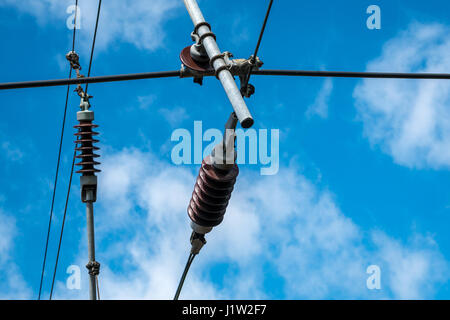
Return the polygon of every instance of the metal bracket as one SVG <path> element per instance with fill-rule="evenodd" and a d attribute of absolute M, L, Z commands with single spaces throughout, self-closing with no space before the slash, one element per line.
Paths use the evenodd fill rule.
<path fill-rule="evenodd" d="M 93 175 L 88 175 L 80 177 L 81 195 L 82 202 L 96 202 L 97 192 L 97 176 Z"/>
<path fill-rule="evenodd" d="M 212 164 L 217 168 L 223 170 L 227 171 L 234 167 L 237 157 L 235 146 L 235 142 L 236 138 L 235 131 L 238 121 L 238 120 L 234 112 L 232 112 L 225 126 L 225 130 L 223 140 L 213 148 L 211 155 Z"/>
<path fill-rule="evenodd" d="M 264 64 L 258 57 L 254 58 L 252 55 L 249 59 L 239 59 L 233 60 L 234 69 L 231 73 L 236 73 L 239 75 L 241 86 L 240 91 L 243 96 L 248 98 L 252 96 L 255 92 L 255 87 L 247 82 L 248 81 L 247 77 L 250 71 L 257 71 Z"/>
<path fill-rule="evenodd" d="M 199 253 L 202 247 L 206 244 L 206 240 L 204 236 L 204 234 L 200 234 L 195 232 L 192 232 L 190 240 L 192 247 L 191 249 L 191 253 L 195 255 Z"/>
<path fill-rule="evenodd" d="M 94 276 L 98 276 L 100 272 L 100 263 L 96 261 L 89 261 L 86 267 L 89 271 L 89 274 Z"/>

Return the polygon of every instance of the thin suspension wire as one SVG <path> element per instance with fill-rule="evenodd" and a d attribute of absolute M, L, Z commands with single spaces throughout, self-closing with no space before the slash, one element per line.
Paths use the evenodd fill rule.
<path fill-rule="evenodd" d="M 183 273 L 181 278 L 175 295 L 174 300 L 178 300 L 184 283 L 186 277 L 190 267 L 196 255 L 197 254 L 194 254 L 190 253 Z"/>
<path fill-rule="evenodd" d="M 100 15 L 102 0 L 99 0 L 97 14 L 95 28 L 94 32 L 93 41 L 92 45 L 91 50 L 89 65 L 87 77 L 90 77 L 92 64 L 94 51 L 95 47 L 96 40 L 98 27 Z M 88 87 L 89 83 L 86 83 L 86 84 L 85 92 L 87 96 Z"/>
<path fill-rule="evenodd" d="M 64 229 L 69 199 L 73 175 L 76 156 L 76 150 L 74 150 L 71 168 L 68 188 L 66 196 L 65 206 L 62 223 L 59 241 L 57 254 L 54 271 L 53 273 L 51 289 L 50 294 L 50 301 L 52 297 L 54 286 L 57 270 L 59 259 Z M 101 6 L 101 0 L 99 0 L 99 3 L 97 15 L 97 19 L 95 27 L 93 42 L 91 50 L 91 55 L 89 65 L 89 75 L 90 73 L 92 64 L 92 60 L 95 44 L 97 33 L 98 24 Z M 77 136 L 77 140 L 80 138 Z M 87 84 L 86 89 L 87 91 Z M 98 282 L 97 285 L 98 288 Z"/>
<path fill-rule="evenodd" d="M 38 300 L 40 300 L 42 291 L 43 281 L 45 270 L 48 248 L 50 234 L 54 207 L 55 197 L 57 186 L 59 171 L 63 140 L 65 128 L 66 118 L 70 87 L 70 83 L 67 87 L 66 97 L 62 125 L 60 139 L 58 155 L 53 190 L 50 214 L 44 255 L 39 289 Z M 76 26 L 78 6 L 78 0 L 76 0 L 75 5 L 75 11 L 74 24 L 72 44 L 72 50 L 73 52 L 75 47 L 76 31 Z M 69 79 L 71 78 L 72 74 L 72 66 L 70 66 Z"/>
<path fill-rule="evenodd" d="M 273 4 L 273 0 L 270 0 L 270 1 L 264 20 L 255 49 L 254 53 L 251 60 L 252 63 L 255 63 L 259 49 L 261 42 L 266 26 L 271 9 Z M 243 85 L 244 89 L 246 87 L 250 79 L 251 73 L 251 67 L 245 78 L 245 81 Z"/>
<path fill-rule="evenodd" d="M 97 293 L 97 300 L 101 300 L 100 297 L 100 293 L 99 284 L 98 275 L 95 276 L 97 291 L 96 289 Z"/>
<path fill-rule="evenodd" d="M 70 193 L 72 182 L 74 167 L 75 161 L 76 151 L 74 151 L 69 181 L 68 188 L 66 196 L 65 206 L 64 211 L 62 223 L 59 240 L 57 255 L 55 265 L 54 272 L 53 272 L 51 288 L 50 295 L 49 299 L 51 300 L 52 298 L 54 287 L 55 280 L 58 266 L 59 259 L 61 248 L 62 240 L 65 224 L 68 205 Z M 78 135 L 77 140 L 79 137 Z"/>

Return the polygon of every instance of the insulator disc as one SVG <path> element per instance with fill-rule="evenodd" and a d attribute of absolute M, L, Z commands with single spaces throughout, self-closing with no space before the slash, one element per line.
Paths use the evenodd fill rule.
<path fill-rule="evenodd" d="M 236 181 L 237 176 L 239 172 L 237 165 L 235 165 L 229 170 L 221 170 L 210 164 L 210 158 L 208 157 L 203 160 L 190 202 L 188 208 L 188 214 L 191 220 L 197 224 L 204 227 L 213 227 L 219 225 L 222 221 Z"/>

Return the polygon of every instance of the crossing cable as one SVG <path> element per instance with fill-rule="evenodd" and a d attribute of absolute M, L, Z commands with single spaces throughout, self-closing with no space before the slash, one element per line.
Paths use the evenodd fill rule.
<path fill-rule="evenodd" d="M 54 271 L 53 273 L 51 289 L 50 294 L 50 301 L 52 298 L 53 290 L 56 276 L 60 253 L 63 235 L 65 224 L 69 199 L 70 194 L 76 156 L 76 150 L 74 150 L 69 180 L 68 190 L 66 195 L 65 206 L 62 223 L 59 241 L 57 254 Z M 91 50 L 91 53 L 89 65 L 89 69 L 88 71 L 90 75 L 92 65 L 93 55 L 96 39 L 98 26 L 99 18 L 101 7 L 101 0 L 99 0 L 99 4 L 98 8 L 97 17 L 95 28 Z M 98 280 L 96 276 L 97 286 L 98 289 Z M 97 297 L 100 298 L 99 292 Z M 88 87 L 86 84 L 86 91 Z M 77 79 L 82 79 L 81 77 Z M 71 50 L 74 51 L 74 48 Z M 79 136 L 77 139 L 78 140 Z"/>
<path fill-rule="evenodd" d="M 266 26 L 271 9 L 273 4 L 273 0 L 270 0 L 270 1 L 264 20 L 255 49 L 254 53 L 250 60 L 252 66 L 253 65 L 257 62 L 256 61 L 258 52 L 261 42 Z M 241 89 L 243 88 L 245 91 L 247 87 L 250 79 L 252 68 L 249 68 L 249 70 L 247 74 L 244 79 L 244 81 L 241 85 Z"/>
<path fill-rule="evenodd" d="M 98 8 L 97 13 L 95 28 L 94 32 L 92 45 L 91 50 L 89 65 L 87 78 L 88 77 L 90 77 L 92 64 L 94 51 L 95 47 L 96 40 L 98 27 L 100 14 L 102 2 L 102 0 L 99 0 Z M 89 83 L 86 83 L 85 92 L 86 96 L 88 93 L 88 87 Z"/>
<path fill-rule="evenodd" d="M 18 82 L 4 83 L 0 83 L 0 90 L 4 90 L 33 88 L 47 87 L 91 83 L 101 83 L 150 79 L 177 77 L 183 78 L 192 77 L 194 76 L 185 70 L 175 70 L 173 71 L 168 71 L 150 72 L 127 74 L 99 76 L 79 78 L 59 79 Z M 252 70 L 251 75 L 276 76 L 320 77 L 343 78 L 381 79 L 406 79 L 429 80 L 450 80 L 450 73 L 409 73 L 387 72 L 364 72 L 342 71 L 326 71 L 304 70 L 279 70 L 264 69 L 260 70 Z M 213 72 L 201 73 L 202 77 L 214 76 Z"/>
<path fill-rule="evenodd" d="M 38 300 L 42 299 L 41 298 L 42 288 L 48 250 L 49 239 L 51 230 L 51 226 L 52 222 L 54 205 L 58 179 L 62 147 L 65 128 L 67 110 L 70 87 L 68 83 L 66 95 L 65 105 L 62 124 L 59 147 L 56 170 L 53 189 L 50 214 L 46 242 L 43 262 L 39 288 Z M 75 9 L 74 24 L 72 42 L 72 51 L 74 51 L 75 46 L 76 32 L 76 28 L 78 5 L 78 0 L 75 0 Z M 69 74 L 69 79 L 71 78 L 73 69 L 71 64 Z M 53 283 L 52 288 L 53 290 Z"/>
<path fill-rule="evenodd" d="M 178 300 L 184 283 L 186 277 L 192 263 L 196 255 L 197 254 L 190 253 L 184 271 L 180 280 L 179 283 L 174 299 L 174 300 Z"/>

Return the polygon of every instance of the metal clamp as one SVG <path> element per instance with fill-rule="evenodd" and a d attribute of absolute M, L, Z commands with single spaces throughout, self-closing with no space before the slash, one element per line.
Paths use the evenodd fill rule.
<path fill-rule="evenodd" d="M 196 34 L 198 33 L 198 29 L 202 26 L 207 26 L 211 31 L 212 29 L 209 23 L 205 21 L 199 23 L 194 26 L 194 31 L 192 32 Z"/>
<path fill-rule="evenodd" d="M 88 270 L 90 275 L 98 276 L 100 272 L 100 263 L 96 261 L 89 261 L 86 267 Z"/>
<path fill-rule="evenodd" d="M 205 38 L 210 36 L 214 38 L 215 41 L 216 39 L 216 35 L 211 31 L 207 32 L 203 34 L 200 36 L 198 33 L 198 29 L 202 26 L 206 26 L 211 30 L 211 26 L 206 22 L 201 22 L 195 26 L 193 31 L 191 34 L 192 39 L 196 42 L 197 45 L 203 45 L 203 41 Z"/>
<path fill-rule="evenodd" d="M 69 61 L 72 68 L 72 69 L 77 70 L 81 70 L 81 67 L 79 62 L 79 58 L 78 54 L 74 51 L 71 51 L 66 54 L 66 59 Z"/>
<path fill-rule="evenodd" d="M 204 236 L 204 234 L 200 234 L 195 232 L 192 232 L 190 240 L 192 247 L 191 249 L 191 253 L 195 255 L 199 253 L 202 247 L 206 244 L 206 240 Z"/>
<path fill-rule="evenodd" d="M 233 57 L 232 53 L 226 51 L 226 52 L 221 53 L 214 56 L 210 59 L 210 66 L 214 68 L 214 64 L 215 60 L 220 59 L 220 58 L 224 60 L 226 64 L 219 67 L 215 70 L 215 74 L 216 78 L 220 80 L 219 77 L 220 72 L 224 70 L 227 70 L 231 71 L 232 67 L 232 62 L 229 58 Z"/>

